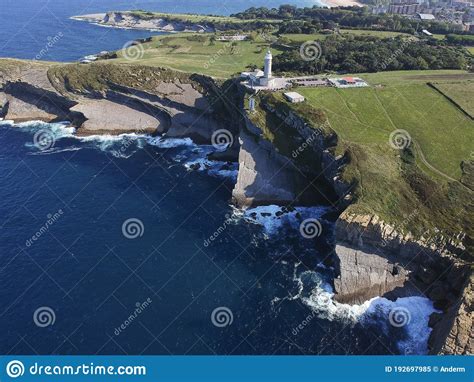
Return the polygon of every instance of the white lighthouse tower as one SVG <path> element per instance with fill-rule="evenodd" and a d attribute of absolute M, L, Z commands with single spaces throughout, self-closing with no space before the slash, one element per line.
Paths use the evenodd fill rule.
<path fill-rule="evenodd" d="M 268 79 L 272 77 L 272 55 L 270 50 L 268 50 L 265 56 L 264 63 L 264 76 L 267 80 Z"/>
<path fill-rule="evenodd" d="M 272 54 L 270 50 L 271 49 L 269 49 L 266 54 L 264 60 L 264 73 L 263 77 L 261 77 L 259 82 L 261 86 L 272 87 L 274 82 L 272 76 Z"/>

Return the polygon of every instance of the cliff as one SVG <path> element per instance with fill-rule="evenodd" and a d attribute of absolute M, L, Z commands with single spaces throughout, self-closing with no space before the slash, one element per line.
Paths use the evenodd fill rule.
<path fill-rule="evenodd" d="M 407 157 L 393 157 L 392 179 L 388 179 L 386 169 L 377 169 L 381 156 L 368 157 L 373 153 L 363 151 L 358 146 L 341 140 L 324 122 L 324 117 L 303 105 L 289 105 L 276 94 L 257 96 L 257 111 L 249 114 L 250 126 L 259 126 L 260 138 L 287 158 L 291 158 L 294 172 L 305 171 L 313 176 L 317 183 L 329 186 L 336 196 L 332 203 L 337 213 L 332 263 L 336 276 L 334 281 L 335 299 L 341 303 L 360 304 L 378 296 L 394 299 L 414 295 L 426 295 L 442 313 L 433 315 L 429 324 L 433 329 L 429 344 L 431 354 L 472 354 L 472 286 L 470 265 L 472 234 L 468 223 L 471 215 L 452 215 L 456 205 L 443 204 L 445 200 L 465 201 L 466 211 L 471 211 L 472 199 L 472 185 L 467 181 L 470 169 L 463 178 L 464 186 L 459 183 L 438 187 L 420 173 L 409 153 Z M 257 181 L 259 162 L 265 161 L 268 175 L 283 167 L 269 155 L 258 156 L 256 144 L 254 140 L 242 153 L 239 181 L 233 193 L 246 202 L 245 196 L 257 199 L 259 195 L 250 186 Z M 291 174 L 284 174 L 284 183 L 273 185 L 275 189 L 287 191 L 278 193 L 283 201 L 295 190 L 283 185 L 291 180 Z M 392 192 L 398 204 L 394 210 L 377 200 L 383 192 Z M 423 203 L 427 188 L 434 203 Z"/>
<path fill-rule="evenodd" d="M 213 16 L 190 14 L 178 14 L 140 11 L 139 9 L 134 11 L 113 11 L 105 13 L 73 16 L 72 19 L 89 22 L 95 24 L 109 27 L 167 32 L 196 32 L 200 33 L 233 30 L 242 30 L 251 31 L 266 26 L 279 24 L 279 20 L 247 20 L 224 16 Z"/>
<path fill-rule="evenodd" d="M 166 69 L 107 64 L 89 65 L 47 65 L 22 62 L 22 71 L 0 70 L 0 95 L 4 100 L 2 104 L 2 117 L 18 122 L 26 120 L 40 120 L 48 122 L 68 120 L 76 127 L 79 135 L 138 133 L 164 133 L 171 137 L 190 137 L 199 143 L 210 143 L 212 133 L 220 128 L 221 122 L 217 119 L 215 107 L 211 107 L 212 98 L 218 86 L 210 79 L 178 73 Z"/>

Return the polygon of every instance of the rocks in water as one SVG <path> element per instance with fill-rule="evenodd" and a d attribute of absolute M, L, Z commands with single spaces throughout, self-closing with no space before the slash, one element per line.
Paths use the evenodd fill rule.
<path fill-rule="evenodd" d="M 382 296 L 398 287 L 403 287 L 407 279 L 408 273 L 401 267 L 376 254 L 364 252 L 340 245 L 336 245 L 336 267 L 339 277 L 333 281 L 336 293 L 335 299 L 341 303 L 360 304 L 370 299 L 378 296 Z"/>

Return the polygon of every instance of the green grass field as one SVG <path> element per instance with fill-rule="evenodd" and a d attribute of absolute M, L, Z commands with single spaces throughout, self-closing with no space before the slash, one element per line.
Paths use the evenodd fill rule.
<path fill-rule="evenodd" d="M 187 72 L 204 74 L 218 78 L 227 78 L 246 69 L 248 65 L 254 65 L 263 66 L 263 59 L 269 43 L 262 40 L 237 42 L 234 46 L 227 42 L 216 41 L 212 44 L 210 35 L 186 35 L 161 36 L 154 38 L 152 42 L 141 45 L 142 51 L 138 59 L 131 60 L 127 59 L 122 51 L 118 51 L 119 58 L 111 62 L 121 62 L 144 65 L 166 67 Z M 273 48 L 273 55 L 281 53 Z"/>
<path fill-rule="evenodd" d="M 451 177 L 458 179 L 461 175 L 460 162 L 469 158 L 474 148 L 474 122 L 444 97 L 426 84 L 434 74 L 413 73 L 408 76 L 402 76 L 403 81 L 394 81 L 393 76 L 402 74 L 393 72 L 391 81 L 375 74 L 364 76 L 370 81 L 378 78 L 385 86 L 356 89 L 314 88 L 299 88 L 299 92 L 304 95 L 312 106 L 324 109 L 334 130 L 345 140 L 362 145 L 384 145 L 388 145 L 390 133 L 398 129 L 406 130 L 419 145 L 428 162 L 433 166 Z M 446 83 L 442 86 L 463 98 L 465 94 L 457 93 L 459 85 Z M 408 78 L 412 76 L 416 78 L 414 82 Z M 450 75 L 460 76 L 459 72 Z M 437 74 L 447 76 L 449 73 Z"/>
<path fill-rule="evenodd" d="M 474 81 L 465 81 L 461 83 L 447 83 L 433 84 L 438 90 L 444 94 L 458 105 L 468 114 L 474 119 Z"/>
<path fill-rule="evenodd" d="M 458 71 L 415 71 L 366 74 L 359 75 L 373 85 L 368 88 L 338 89 L 334 88 L 300 88 L 296 90 L 307 98 L 303 104 L 289 104 L 279 95 L 280 101 L 300 114 L 308 116 L 307 110 L 308 106 L 325 112 L 331 127 L 339 138 L 335 154 L 349 153 L 350 161 L 341 174 L 343 180 L 357 184 L 354 190 L 356 202 L 348 208 L 359 214 L 375 214 L 402 231 L 421 235 L 426 230 L 441 230 L 452 236 L 461 231 L 472 233 L 469 214 L 465 207 L 473 197 L 472 182 L 468 180 L 470 169 L 463 173 L 460 163 L 471 160 L 474 149 L 474 122 L 442 94 L 427 84 L 435 78 L 447 89 L 456 80 L 450 91 L 459 97 L 466 97 L 457 89 L 461 81 L 468 82 L 471 75 Z M 402 151 L 390 146 L 390 134 L 399 129 L 407 131 L 412 141 L 409 151 Z"/>
<path fill-rule="evenodd" d="M 164 18 L 168 20 L 185 21 L 199 23 L 211 22 L 214 23 L 228 23 L 243 24 L 255 21 L 251 20 L 240 19 L 235 17 L 225 16 L 217 16 L 197 14 L 189 14 L 154 12 L 150 12 L 139 10 L 131 10 L 133 11 L 123 12 L 124 13 L 128 13 L 139 17 L 143 19 L 147 19 Z M 258 19 L 259 22 L 275 24 L 280 22 L 280 20 L 276 20 Z"/>

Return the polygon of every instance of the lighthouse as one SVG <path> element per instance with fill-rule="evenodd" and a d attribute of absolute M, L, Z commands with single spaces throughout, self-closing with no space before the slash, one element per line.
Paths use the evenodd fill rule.
<path fill-rule="evenodd" d="M 274 84 L 274 79 L 272 76 L 272 54 L 270 50 L 271 49 L 269 49 L 266 54 L 264 60 L 264 70 L 263 77 L 259 77 L 259 82 L 260 86 L 263 86 L 269 88 L 273 88 Z"/>
<path fill-rule="evenodd" d="M 269 49 L 266 54 L 265 56 L 264 63 L 264 76 L 267 80 L 271 78 L 272 76 L 272 55 L 270 49 Z"/>

